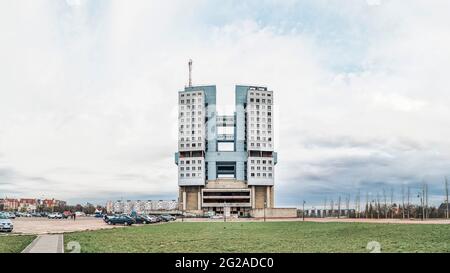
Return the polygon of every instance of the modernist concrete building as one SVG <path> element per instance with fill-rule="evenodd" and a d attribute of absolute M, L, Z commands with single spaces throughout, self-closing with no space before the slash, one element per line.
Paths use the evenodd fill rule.
<path fill-rule="evenodd" d="M 277 162 L 277 155 L 274 151 L 273 106 L 273 92 L 264 87 L 250 86 L 236 86 L 235 93 L 235 110 L 234 115 L 224 116 L 218 115 L 216 109 L 216 86 L 190 86 L 179 92 L 178 98 L 179 110 L 179 126 L 178 151 L 175 155 L 175 161 L 178 166 L 179 204 L 181 210 L 199 213 L 206 213 L 210 211 L 220 214 L 224 212 L 241 215 L 248 215 L 251 209 L 270 208 L 274 207 L 274 167 Z"/>

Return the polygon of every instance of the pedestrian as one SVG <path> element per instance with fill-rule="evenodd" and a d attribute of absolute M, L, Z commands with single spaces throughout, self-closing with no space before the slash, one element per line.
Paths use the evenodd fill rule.
<path fill-rule="evenodd" d="M 74 211 L 73 215 L 73 219 L 75 222 L 76 218 L 76 213 Z"/>

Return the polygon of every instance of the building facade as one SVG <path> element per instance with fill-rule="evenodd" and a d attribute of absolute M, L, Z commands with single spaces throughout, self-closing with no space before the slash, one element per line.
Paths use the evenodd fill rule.
<path fill-rule="evenodd" d="M 3 210 L 16 211 L 22 211 L 33 212 L 40 209 L 47 208 L 62 207 L 66 206 L 66 202 L 64 201 L 52 199 L 46 199 L 24 198 L 17 199 L 13 198 L 6 198 L 4 199 L 0 199 L 0 204 L 3 208 Z"/>
<path fill-rule="evenodd" d="M 178 167 L 179 205 L 181 210 L 199 213 L 206 213 L 211 212 L 221 214 L 225 212 L 240 215 L 248 215 L 251 209 L 266 208 L 274 208 L 274 167 L 277 162 L 277 155 L 274 151 L 273 104 L 273 91 L 269 91 L 266 87 L 250 86 L 236 86 L 235 93 L 235 111 L 233 115 L 218 115 L 216 108 L 216 86 L 191 86 L 178 93 L 179 114 L 178 151 L 175 155 L 175 162 Z"/>

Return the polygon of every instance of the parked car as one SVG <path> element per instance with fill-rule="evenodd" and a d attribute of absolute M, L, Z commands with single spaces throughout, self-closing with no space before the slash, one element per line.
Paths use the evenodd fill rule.
<path fill-rule="evenodd" d="M 136 224 L 146 224 L 150 223 L 150 220 L 146 217 L 148 216 L 142 215 L 137 215 L 133 217 L 130 218 L 133 218 Z"/>
<path fill-rule="evenodd" d="M 62 219 L 63 217 L 64 216 L 60 213 L 51 213 L 47 215 L 48 219 Z"/>
<path fill-rule="evenodd" d="M 42 217 L 42 215 L 40 214 L 41 213 L 35 212 L 31 214 L 33 218 L 34 217 Z"/>
<path fill-rule="evenodd" d="M 150 223 L 156 223 L 161 221 L 162 220 L 158 217 L 153 215 L 147 215 L 146 217 L 149 219 Z"/>
<path fill-rule="evenodd" d="M 10 212 L 8 213 L 6 213 L 9 219 L 15 219 L 16 217 L 16 215 L 14 213 Z"/>
<path fill-rule="evenodd" d="M 9 217 L 9 213 L 8 215 L 5 213 L 0 213 L 0 231 L 2 231 L 11 232 L 13 229 L 13 224 Z"/>
<path fill-rule="evenodd" d="M 104 219 L 105 222 L 110 225 L 121 224 L 127 225 L 131 225 L 135 223 L 135 220 L 129 216 L 125 215 L 117 215 L 113 216 L 106 216 Z"/>
<path fill-rule="evenodd" d="M 176 219 L 176 217 L 171 215 L 165 214 L 160 216 L 162 220 L 166 222 L 171 221 L 175 221 Z"/>

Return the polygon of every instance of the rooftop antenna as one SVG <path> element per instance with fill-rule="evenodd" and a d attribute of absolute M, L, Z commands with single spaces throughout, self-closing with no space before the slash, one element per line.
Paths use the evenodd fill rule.
<path fill-rule="evenodd" d="M 189 67 L 189 83 L 188 87 L 192 87 L 192 66 L 193 62 L 192 59 L 189 59 L 188 65 Z"/>

